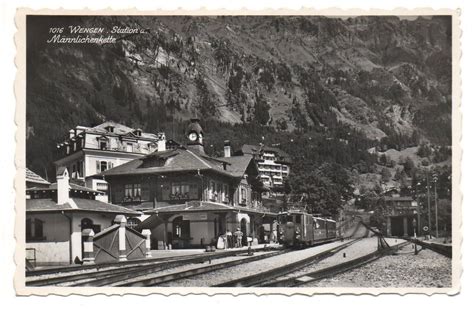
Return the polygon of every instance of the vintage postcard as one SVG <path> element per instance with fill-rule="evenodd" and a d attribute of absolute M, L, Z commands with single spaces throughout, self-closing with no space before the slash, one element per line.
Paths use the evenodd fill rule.
<path fill-rule="evenodd" d="M 302 294 L 459 293 L 461 268 L 460 115 L 460 11 L 430 9 L 381 11 L 343 10 L 199 11 L 83 11 L 19 9 L 16 16 L 17 74 L 15 89 L 17 98 L 16 265 L 15 287 L 18 295 L 130 294 Z"/>

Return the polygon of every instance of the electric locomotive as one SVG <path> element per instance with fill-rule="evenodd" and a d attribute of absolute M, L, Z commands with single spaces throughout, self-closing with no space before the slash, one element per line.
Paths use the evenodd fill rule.
<path fill-rule="evenodd" d="M 279 225 L 279 231 L 280 237 L 278 241 L 288 247 L 302 247 L 309 246 L 335 239 L 337 236 L 336 225 L 336 221 L 332 220 L 313 216 L 307 213 L 296 211 L 288 211 L 290 212 L 280 213 L 278 217 Z"/>

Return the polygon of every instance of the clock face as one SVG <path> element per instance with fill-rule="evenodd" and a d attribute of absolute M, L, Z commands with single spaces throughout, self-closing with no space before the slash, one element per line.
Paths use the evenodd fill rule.
<path fill-rule="evenodd" d="M 194 132 L 190 132 L 192 133 L 189 133 L 188 138 L 192 141 L 196 141 L 198 137 L 198 135 Z"/>

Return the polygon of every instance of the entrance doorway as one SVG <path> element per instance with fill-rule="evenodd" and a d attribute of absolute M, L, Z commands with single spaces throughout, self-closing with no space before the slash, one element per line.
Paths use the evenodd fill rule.
<path fill-rule="evenodd" d="M 183 220 L 183 216 L 180 216 L 175 218 L 172 222 L 172 243 L 174 248 L 184 248 L 189 246 L 190 244 L 191 237 L 190 236 L 190 224 L 189 220 Z"/>
<path fill-rule="evenodd" d="M 248 245 L 247 236 L 248 236 L 247 231 L 247 220 L 244 218 L 243 218 L 240 223 L 240 227 L 241 231 L 243 234 L 242 242 L 242 246 L 246 246 Z"/>
<path fill-rule="evenodd" d="M 413 221 L 414 217 L 412 216 L 400 216 L 396 217 L 392 217 L 390 218 L 391 222 L 391 235 L 393 236 L 397 236 L 402 237 L 406 235 L 409 236 L 413 236 L 414 234 L 414 230 L 415 226 L 413 225 Z"/>

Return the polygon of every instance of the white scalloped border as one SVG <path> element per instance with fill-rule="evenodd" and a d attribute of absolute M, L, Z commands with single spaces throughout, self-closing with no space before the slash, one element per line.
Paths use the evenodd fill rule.
<path fill-rule="evenodd" d="M 298 9 L 276 9 L 250 10 L 244 7 L 239 10 L 216 9 L 208 10 L 204 7 L 196 10 L 189 10 L 181 8 L 168 10 L 164 9 L 153 11 L 141 11 L 134 8 L 116 10 L 110 8 L 95 10 L 85 8 L 84 10 L 52 9 L 33 10 L 28 8 L 18 8 L 15 18 L 17 30 L 14 38 L 17 51 L 15 59 L 17 70 L 14 88 L 16 100 L 15 123 L 17 127 L 15 138 L 16 142 L 16 154 L 15 158 L 16 172 L 14 187 L 16 191 L 15 210 L 15 232 L 16 246 L 14 258 L 16 266 L 14 284 L 17 295 L 122 295 L 128 294 L 137 295 L 145 295 L 158 294 L 166 296 L 173 295 L 249 295 L 303 295 L 307 296 L 320 295 L 366 295 L 395 294 L 399 295 L 416 294 L 423 294 L 427 295 L 440 294 L 456 295 L 461 291 L 460 283 L 462 268 L 461 244 L 462 240 L 462 223 L 461 210 L 462 206 L 461 179 L 461 165 L 462 151 L 460 142 L 462 137 L 461 90 L 461 71 L 460 67 L 461 51 L 461 26 L 460 22 L 461 10 L 422 8 L 413 9 L 397 8 L 392 10 L 378 9 L 346 9 L 334 8 L 316 9 L 305 7 Z M 352 16 L 357 15 L 452 15 L 452 21 L 452 139 L 452 180 L 453 230 L 452 287 L 448 288 L 196 288 L 174 287 L 124 287 L 120 288 L 110 287 L 25 287 L 24 259 L 25 253 L 24 234 L 25 210 L 25 142 L 26 90 L 26 14 L 35 15 L 131 15 L 136 16 L 145 15 L 298 15 Z"/>

